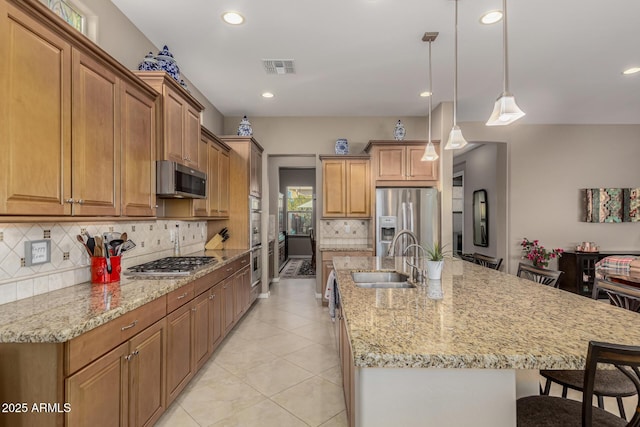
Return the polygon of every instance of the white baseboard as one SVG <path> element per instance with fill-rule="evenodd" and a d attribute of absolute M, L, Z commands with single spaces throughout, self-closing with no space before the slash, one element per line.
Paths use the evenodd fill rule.
<path fill-rule="evenodd" d="M 270 292 L 265 292 L 267 293 L 261 293 L 257 296 L 259 297 L 257 298 L 266 299 L 270 297 Z"/>
<path fill-rule="evenodd" d="M 271 283 L 278 283 L 280 281 L 280 277 L 275 277 L 271 279 Z"/>
<path fill-rule="evenodd" d="M 316 299 L 320 299 L 322 298 L 322 294 L 320 293 L 316 293 L 315 295 Z"/>

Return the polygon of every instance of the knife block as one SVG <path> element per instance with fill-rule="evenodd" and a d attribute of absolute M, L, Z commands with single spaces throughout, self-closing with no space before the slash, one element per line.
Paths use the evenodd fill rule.
<path fill-rule="evenodd" d="M 205 244 L 205 249 L 209 250 L 224 249 L 223 241 L 223 237 L 220 234 L 216 234 L 214 237 Z"/>

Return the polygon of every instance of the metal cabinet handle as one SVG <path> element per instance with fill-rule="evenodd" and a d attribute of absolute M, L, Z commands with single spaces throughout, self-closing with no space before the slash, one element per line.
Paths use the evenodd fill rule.
<path fill-rule="evenodd" d="M 132 356 L 131 354 L 124 356 L 124 358 L 126 361 L 130 361 L 130 360 Z"/>
<path fill-rule="evenodd" d="M 131 328 L 135 327 L 138 321 L 139 320 L 134 320 L 132 323 L 123 327 L 121 327 L 121 331 L 124 331 Z"/>
<path fill-rule="evenodd" d="M 192 312 L 196 312 L 197 310 L 196 306 L 195 308 L 194 306 L 191 310 Z"/>
<path fill-rule="evenodd" d="M 66 198 L 65 203 L 73 204 L 74 202 L 75 201 L 71 198 L 67 199 Z"/>
<path fill-rule="evenodd" d="M 213 300 L 214 299 L 216 295 L 215 294 L 211 294 L 209 297 L 210 300 Z"/>
<path fill-rule="evenodd" d="M 138 356 L 139 354 L 139 350 L 137 349 L 131 354 L 134 356 Z"/>
<path fill-rule="evenodd" d="M 78 199 L 77 202 L 78 204 L 82 205 L 84 202 L 84 200 L 82 199 Z"/>
<path fill-rule="evenodd" d="M 233 267 L 229 267 L 231 268 L 227 268 L 226 271 L 229 272 L 233 270 Z"/>
<path fill-rule="evenodd" d="M 188 294 L 188 292 L 185 292 L 185 293 L 181 295 L 176 298 L 178 300 L 185 298 Z"/>

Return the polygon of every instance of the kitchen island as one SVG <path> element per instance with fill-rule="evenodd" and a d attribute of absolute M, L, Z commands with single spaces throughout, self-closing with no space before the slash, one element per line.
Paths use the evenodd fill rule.
<path fill-rule="evenodd" d="M 412 289 L 368 289 L 356 287 L 350 272 L 382 270 L 409 271 L 402 258 L 334 258 L 344 325 L 353 356 L 355 424 L 361 426 L 403 425 L 438 426 L 516 426 L 516 398 L 538 393 L 538 369 L 584 369 L 588 341 L 592 340 L 640 345 L 637 314 L 616 307 L 463 261 L 446 260 L 441 284 L 444 298 L 436 300 L 429 297 L 429 288 L 420 286 Z"/>

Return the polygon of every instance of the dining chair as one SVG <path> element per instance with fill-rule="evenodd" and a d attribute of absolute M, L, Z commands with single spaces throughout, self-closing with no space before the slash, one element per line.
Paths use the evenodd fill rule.
<path fill-rule="evenodd" d="M 595 379 L 594 394 L 597 398 L 598 406 L 604 409 L 604 402 L 603 397 L 612 397 L 616 399 L 620 416 L 626 419 L 622 398 L 636 395 L 637 391 L 632 382 L 621 372 L 617 370 L 598 370 Z M 636 312 L 640 312 L 640 288 L 637 288 L 603 279 L 597 279 L 594 284 L 592 298 L 597 299 L 600 291 L 606 293 L 611 304 Z M 582 392 L 584 388 L 584 370 L 542 370 L 539 374 L 545 378 L 544 396 L 550 393 L 551 382 L 556 383 L 562 386 L 562 397 L 566 397 L 568 388 Z"/>
<path fill-rule="evenodd" d="M 635 387 L 636 392 L 640 392 L 640 347 L 591 341 L 589 343 L 583 380 L 584 390 L 581 402 L 570 399 L 545 395 L 524 397 L 517 400 L 517 427 L 550 427 L 557 426 L 565 427 L 574 426 L 591 427 L 595 426 L 600 427 L 640 427 L 640 401 L 636 403 L 636 407 L 633 417 L 628 421 L 598 407 L 594 407 L 592 403 L 597 375 L 603 370 L 596 367 L 600 363 L 615 365 L 617 371 L 623 373 Z"/>
<path fill-rule="evenodd" d="M 473 263 L 489 268 L 499 270 L 503 259 L 499 258 L 490 257 L 479 253 L 473 253 Z"/>
<path fill-rule="evenodd" d="M 519 264 L 517 272 L 517 276 L 523 278 L 534 281 L 541 284 L 558 288 L 559 285 L 558 280 L 560 276 L 563 272 L 555 270 L 541 268 L 526 264 L 520 263 Z"/>

